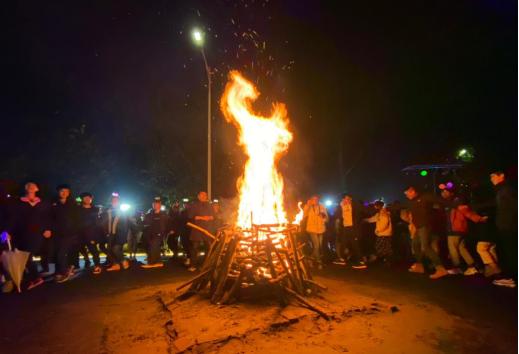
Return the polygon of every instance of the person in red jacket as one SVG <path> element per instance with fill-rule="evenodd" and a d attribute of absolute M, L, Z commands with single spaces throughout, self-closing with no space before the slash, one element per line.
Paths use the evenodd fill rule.
<path fill-rule="evenodd" d="M 474 260 L 466 246 L 466 238 L 468 235 L 469 225 L 469 221 L 476 223 L 483 223 L 487 221 L 488 217 L 482 216 L 473 211 L 461 197 L 456 197 L 452 189 L 448 189 L 444 184 L 440 185 L 442 199 L 447 200 L 446 214 L 447 212 L 447 238 L 449 253 L 453 268 L 448 270 L 449 274 L 461 274 L 460 266 L 461 262 L 460 257 L 465 261 L 467 268 L 463 274 L 468 276 L 478 274 L 478 270 L 474 267 Z"/>

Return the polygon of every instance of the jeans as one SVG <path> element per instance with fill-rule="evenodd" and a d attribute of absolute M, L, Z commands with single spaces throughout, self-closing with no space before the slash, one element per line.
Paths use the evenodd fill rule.
<path fill-rule="evenodd" d="M 467 249 L 465 242 L 461 236 L 455 235 L 448 235 L 448 245 L 449 253 L 453 266 L 457 268 L 460 264 L 460 254 L 468 267 L 472 267 L 474 264 L 474 259 L 470 253 Z"/>
<path fill-rule="evenodd" d="M 45 238 L 42 243 L 41 254 L 41 259 L 40 263 L 44 271 L 49 271 L 49 263 L 55 263 L 55 254 L 54 256 L 55 250 L 55 241 L 53 237 L 49 238 Z"/>
<path fill-rule="evenodd" d="M 161 253 L 161 248 L 163 240 L 162 236 L 160 234 L 158 235 L 150 235 L 148 242 L 147 263 L 150 264 L 154 264 L 159 262 L 160 261 Z"/>
<path fill-rule="evenodd" d="M 38 273 L 38 268 L 35 261 L 33 261 L 33 255 L 34 254 L 30 253 L 26 264 L 27 273 L 27 278 L 29 281 L 33 281 L 39 278 L 40 278 L 39 271 Z"/>
<path fill-rule="evenodd" d="M 502 230 L 498 230 L 496 239 L 497 253 L 499 255 L 500 265 L 501 268 L 507 276 L 517 279 L 518 256 L 517 252 L 518 246 L 518 235 L 517 230 L 512 231 Z"/>
<path fill-rule="evenodd" d="M 435 267 L 443 265 L 439 256 L 431 246 L 431 238 L 429 229 L 426 227 L 421 227 L 416 229 L 416 234 L 413 239 L 412 242 L 413 251 L 416 258 L 417 263 L 423 263 L 426 257 L 430 260 Z"/>
<path fill-rule="evenodd" d="M 197 266 L 198 264 L 198 249 L 199 251 L 201 245 L 204 245 L 205 251 L 207 253 L 209 249 L 211 244 L 209 240 L 204 238 L 205 239 L 193 240 L 192 243 L 192 248 L 190 252 L 191 261 L 191 265 L 193 266 Z"/>
<path fill-rule="evenodd" d="M 321 263 L 323 254 L 322 250 L 323 240 L 323 234 L 312 233 L 308 233 L 310 237 L 312 244 L 312 258 L 316 261 L 320 263 Z"/>
<path fill-rule="evenodd" d="M 336 242 L 336 249 L 338 258 L 345 258 L 344 251 L 345 247 L 349 249 L 353 263 L 360 261 L 361 255 L 359 239 L 359 231 L 352 227 L 344 227 L 338 235 Z"/>
<path fill-rule="evenodd" d="M 76 246 L 76 241 L 74 237 L 67 237 L 61 236 L 57 238 L 57 269 L 58 274 L 65 275 L 68 271 L 69 267 L 71 264 L 71 257 L 74 250 L 75 244 Z"/>
<path fill-rule="evenodd" d="M 87 242 L 86 246 L 88 250 L 92 255 L 92 258 L 95 266 L 100 266 L 100 259 L 99 252 L 97 247 L 97 243 L 94 241 L 90 241 L 88 242 Z"/>
<path fill-rule="evenodd" d="M 113 265 L 116 264 L 120 264 L 124 261 L 123 246 L 124 245 L 120 244 L 115 243 L 111 245 L 109 253 L 110 255 L 110 260 Z"/>
<path fill-rule="evenodd" d="M 487 265 L 492 264 L 496 264 L 498 263 L 498 259 L 496 249 L 496 244 L 491 242 L 479 241 L 477 244 L 477 251 L 483 263 L 483 264 Z"/>

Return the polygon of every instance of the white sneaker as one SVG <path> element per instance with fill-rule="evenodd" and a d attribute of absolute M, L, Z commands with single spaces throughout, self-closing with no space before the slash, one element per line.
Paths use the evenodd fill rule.
<path fill-rule="evenodd" d="M 346 262 L 344 258 L 340 258 L 332 262 L 333 264 L 340 265 L 346 265 Z"/>
<path fill-rule="evenodd" d="M 480 272 L 474 267 L 469 267 L 463 274 L 466 276 L 470 276 L 478 274 Z"/>
<path fill-rule="evenodd" d="M 494 280 L 493 283 L 494 285 L 507 287 L 511 288 L 515 288 L 516 286 L 516 284 L 514 280 L 510 278 L 508 279 L 502 279 Z"/>
<path fill-rule="evenodd" d="M 463 272 L 458 268 L 451 268 L 453 269 L 448 269 L 447 271 L 449 275 L 456 275 L 463 274 Z"/>

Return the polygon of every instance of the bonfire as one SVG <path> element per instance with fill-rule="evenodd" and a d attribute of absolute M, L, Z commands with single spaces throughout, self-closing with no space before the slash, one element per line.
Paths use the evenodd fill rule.
<path fill-rule="evenodd" d="M 298 245 L 296 237 L 300 215 L 291 224 L 287 219 L 286 212 L 284 208 L 283 179 L 277 168 L 278 161 L 287 151 L 293 136 L 288 127 L 287 107 L 281 103 L 274 103 L 271 115 L 266 117 L 254 112 L 252 105 L 260 94 L 253 84 L 236 71 L 232 71 L 221 100 L 221 109 L 226 120 L 237 128 L 239 135 L 239 143 L 243 148 L 247 158 L 243 174 L 238 180 L 239 202 L 237 218 L 231 227 L 223 228 L 214 235 L 205 230 L 200 230 L 213 240 L 199 274 L 194 278 L 177 288 L 177 290 L 190 286 L 185 295 L 202 292 L 208 290 L 212 303 L 226 304 L 249 295 L 267 294 L 276 296 L 282 304 L 287 304 L 289 297 L 294 297 L 307 306 L 327 317 L 318 307 L 308 302 L 304 297 L 324 287 L 313 280 L 307 261 L 301 251 L 303 245 Z"/>

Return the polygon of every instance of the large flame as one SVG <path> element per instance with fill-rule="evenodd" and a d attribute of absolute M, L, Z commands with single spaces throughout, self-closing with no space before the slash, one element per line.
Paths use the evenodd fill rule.
<path fill-rule="evenodd" d="M 250 228 L 252 224 L 287 224 L 287 219 L 283 204 L 283 179 L 276 167 L 279 158 L 288 150 L 288 146 L 292 139 L 292 133 L 287 129 L 288 122 L 286 106 L 281 103 L 274 103 L 270 117 L 264 117 L 254 112 L 252 108 L 252 104 L 260 94 L 256 88 L 237 71 L 231 71 L 229 75 L 230 80 L 227 84 L 221 100 L 221 109 L 227 121 L 232 123 L 237 127 L 239 134 L 239 143 L 244 149 L 248 157 L 243 175 L 238 179 L 238 186 L 240 197 L 240 201 L 236 225 L 243 228 Z"/>

